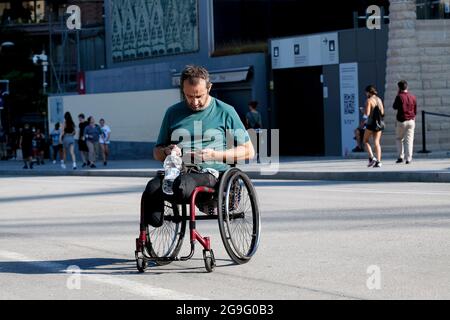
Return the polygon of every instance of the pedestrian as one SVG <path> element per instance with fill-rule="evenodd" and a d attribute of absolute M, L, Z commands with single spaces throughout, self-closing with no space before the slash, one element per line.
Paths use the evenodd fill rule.
<path fill-rule="evenodd" d="M 44 134 L 42 133 L 40 128 L 34 129 L 33 127 L 34 133 L 33 139 L 32 141 L 33 151 L 33 155 L 36 161 L 37 166 L 38 165 L 42 164 L 43 166 L 44 162 L 43 160 L 44 158 L 45 138 Z"/>
<path fill-rule="evenodd" d="M 17 151 L 19 143 L 19 135 L 14 126 L 13 126 L 8 137 L 8 141 L 11 152 L 11 156 L 13 160 L 16 160 L 17 158 Z"/>
<path fill-rule="evenodd" d="M 415 125 L 415 120 L 417 113 L 417 98 L 408 91 L 408 84 L 406 80 L 402 80 L 397 83 L 399 89 L 392 108 L 397 111 L 396 134 L 396 143 L 398 154 L 398 158 L 396 163 L 401 163 L 405 160 L 406 165 L 407 164 L 411 163 L 413 154 L 413 148 Z"/>
<path fill-rule="evenodd" d="M 36 131 L 36 130 L 35 126 L 32 126 L 31 129 L 32 135 L 33 133 L 32 142 L 32 163 L 34 164 L 36 161 L 36 157 L 35 153 L 36 149 L 36 145 L 37 143 L 35 139 Z"/>
<path fill-rule="evenodd" d="M 64 150 L 63 154 L 64 156 L 64 160 L 61 166 L 64 170 L 66 167 L 65 162 L 67 157 L 67 153 L 70 152 L 73 164 L 72 168 L 75 170 L 77 169 L 76 159 L 74 149 L 74 145 L 75 141 L 74 138 L 76 134 L 75 124 L 71 115 L 69 111 L 64 114 L 64 119 L 65 119 L 61 128 L 61 132 L 60 141 L 63 145 Z"/>
<path fill-rule="evenodd" d="M 363 139 L 365 130 L 364 127 L 364 123 L 363 121 L 361 125 L 354 130 L 354 139 L 356 142 L 356 147 L 352 149 L 352 152 L 364 152 L 364 148 Z"/>
<path fill-rule="evenodd" d="M 99 138 L 99 142 L 101 149 L 103 159 L 103 163 L 106 167 L 109 154 L 109 148 L 110 142 L 111 130 L 109 126 L 105 124 L 105 121 L 102 117 L 99 122 L 100 124 L 101 134 Z"/>
<path fill-rule="evenodd" d="M 191 153 L 195 163 L 201 168 L 201 172 L 191 172 L 179 175 L 174 181 L 173 186 L 174 197 L 181 201 L 187 201 L 196 187 L 201 186 L 214 187 L 217 182 L 217 177 L 211 172 L 224 171 L 230 166 L 224 161 L 231 158 L 235 161 L 248 160 L 254 157 L 254 148 L 244 125 L 233 107 L 209 95 L 212 86 L 208 72 L 205 68 L 198 66 L 187 66 L 182 72 L 180 81 L 184 100 L 168 108 L 162 122 L 159 135 L 153 153 L 155 160 L 164 162 L 167 156 L 174 152 L 180 157 L 183 150 L 185 154 Z M 141 230 L 145 230 L 148 224 L 155 228 L 163 225 L 164 205 L 164 197 L 162 189 L 163 178 L 157 178 L 150 181 L 142 195 L 141 206 Z M 226 133 L 236 130 L 245 134 L 236 136 L 236 146 L 227 145 Z M 211 144 L 211 137 L 206 133 L 212 128 L 217 128 L 214 141 L 215 145 Z M 195 122 L 202 124 L 199 141 L 191 138 L 197 137 Z M 191 139 L 183 139 L 176 130 L 186 131 Z M 197 149 L 198 144 L 202 149 Z M 204 212 L 210 212 L 204 208 Z"/>
<path fill-rule="evenodd" d="M 54 128 L 50 134 L 52 143 L 52 154 L 53 164 L 56 164 L 57 156 L 59 153 L 59 158 L 62 166 L 64 164 L 63 151 L 63 147 L 62 143 L 60 143 L 61 130 L 60 129 L 60 122 L 56 123 Z"/>
<path fill-rule="evenodd" d="M 89 165 L 88 154 L 88 149 L 85 138 L 84 133 L 85 128 L 90 124 L 85 120 L 85 116 L 82 112 L 78 115 L 79 123 L 79 133 L 78 146 L 81 158 L 83 162 L 82 166 L 83 168 Z"/>
<path fill-rule="evenodd" d="M 21 150 L 24 163 L 24 165 L 23 169 L 29 169 L 27 168 L 33 169 L 32 156 L 32 142 L 34 134 L 30 128 L 29 124 L 25 122 L 24 128 L 20 137 L 19 147 Z"/>
<path fill-rule="evenodd" d="M 95 123 L 95 120 L 93 116 L 89 116 L 88 121 L 89 125 L 85 127 L 84 134 L 86 141 L 87 146 L 89 150 L 89 156 L 90 168 L 96 168 L 95 161 L 96 163 L 96 154 L 99 147 L 98 146 L 99 142 L 99 138 L 101 134 L 101 130 L 99 126 Z"/>
<path fill-rule="evenodd" d="M 364 116 L 363 117 L 366 121 L 365 131 L 364 136 L 364 144 L 369 156 L 369 162 L 368 167 L 372 167 L 372 166 L 377 168 L 382 166 L 381 157 L 381 145 L 380 143 L 382 132 L 384 129 L 384 123 L 383 119 L 384 115 L 384 106 L 382 100 L 376 95 L 378 94 L 376 88 L 372 85 L 367 86 L 365 91 L 367 99 L 366 101 L 365 108 Z M 372 151 L 369 140 L 372 136 L 373 138 L 375 153 L 375 157 Z"/>
<path fill-rule="evenodd" d="M 256 110 L 257 108 L 258 102 L 256 101 L 251 101 L 248 103 L 249 111 L 246 115 L 246 125 L 247 129 L 258 129 L 262 128 L 262 121 L 261 114 Z"/>
<path fill-rule="evenodd" d="M 7 160 L 7 143 L 8 141 L 6 133 L 4 129 L 0 125 L 0 160 Z"/>

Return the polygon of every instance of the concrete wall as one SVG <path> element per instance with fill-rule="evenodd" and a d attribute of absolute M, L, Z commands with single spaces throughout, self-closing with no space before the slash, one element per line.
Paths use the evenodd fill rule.
<path fill-rule="evenodd" d="M 111 140 L 111 159 L 117 159 L 150 158 L 152 153 L 152 147 L 156 141 L 164 114 L 168 107 L 180 101 L 180 92 L 176 89 L 170 89 L 166 90 L 145 91 L 99 94 L 64 96 L 58 97 L 54 96 L 49 98 L 49 120 L 50 128 L 54 128 L 55 121 L 63 121 L 63 114 L 67 111 L 71 112 L 73 118 L 78 126 L 77 115 L 83 112 L 87 117 L 93 115 L 97 122 L 101 118 L 105 119 L 107 125 L 109 125 L 112 131 Z M 61 103 L 59 108 L 53 107 L 58 100 Z"/>
<path fill-rule="evenodd" d="M 386 121 L 388 126 L 383 139 L 383 146 L 386 150 L 395 151 L 395 113 L 392 109 L 392 104 L 398 91 L 396 83 L 403 78 L 408 81 L 411 92 L 417 96 L 419 114 L 416 120 L 415 151 L 421 150 L 422 144 L 421 111 L 450 114 L 450 22 L 446 20 L 416 20 L 416 0 L 392 0 L 390 6 L 390 13 L 389 38 L 387 56 L 386 85 Z M 432 116 L 427 116 L 427 149 L 434 151 L 448 151 L 450 147 L 450 119 Z"/>

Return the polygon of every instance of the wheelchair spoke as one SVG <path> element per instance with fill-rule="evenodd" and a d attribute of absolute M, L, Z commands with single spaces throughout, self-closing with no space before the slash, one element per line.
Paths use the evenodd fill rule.
<path fill-rule="evenodd" d="M 150 247 L 150 255 L 154 257 L 171 257 L 177 255 L 181 245 L 185 223 L 181 218 L 178 212 L 178 208 L 174 208 L 169 202 L 165 202 L 164 209 L 164 222 L 160 227 L 156 228 L 148 226 L 148 239 Z"/>
<path fill-rule="evenodd" d="M 230 198 L 231 205 L 229 205 L 230 211 L 226 215 L 225 219 L 228 229 L 229 238 L 233 246 L 239 255 L 244 257 L 248 255 L 252 244 L 254 224 L 253 221 L 249 221 L 248 216 L 251 216 L 252 205 L 247 187 L 243 181 L 240 179 L 233 182 L 234 193 Z M 239 213 L 243 213 L 243 215 L 239 215 Z"/>

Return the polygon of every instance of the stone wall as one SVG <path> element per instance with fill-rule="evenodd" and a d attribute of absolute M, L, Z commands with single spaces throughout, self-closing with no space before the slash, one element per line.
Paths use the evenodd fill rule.
<path fill-rule="evenodd" d="M 385 96 L 387 128 L 383 138 L 383 151 L 395 151 L 395 112 L 391 107 L 397 93 L 397 82 L 402 79 L 408 80 L 410 91 L 418 97 L 418 110 L 419 114 L 416 120 L 415 151 L 422 150 L 421 111 L 450 114 L 450 20 L 416 20 L 416 13 L 415 0 L 390 0 L 390 18 L 388 42 Z M 427 149 L 434 151 L 450 151 L 450 118 L 445 118 L 433 116 L 427 116 Z"/>

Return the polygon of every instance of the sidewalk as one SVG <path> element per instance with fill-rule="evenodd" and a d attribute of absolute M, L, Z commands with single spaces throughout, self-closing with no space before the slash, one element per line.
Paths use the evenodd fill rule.
<path fill-rule="evenodd" d="M 444 154 L 439 158 L 418 155 L 411 164 L 396 164 L 393 157 L 384 158 L 382 168 L 367 168 L 367 159 L 362 159 L 319 157 L 281 157 L 278 163 L 266 164 L 251 164 L 239 165 L 238 167 L 249 174 L 252 179 L 314 180 L 362 181 L 411 182 L 450 182 L 450 156 Z M 22 161 L 0 161 L 0 176 L 92 176 L 115 177 L 153 177 L 162 167 L 161 163 L 151 160 L 110 161 L 106 167 L 100 163 L 96 169 L 82 169 L 72 170 L 70 163 L 66 169 L 62 169 L 59 164 L 53 164 L 47 161 L 44 165 L 35 165 L 33 169 L 22 169 L 23 165 Z"/>

